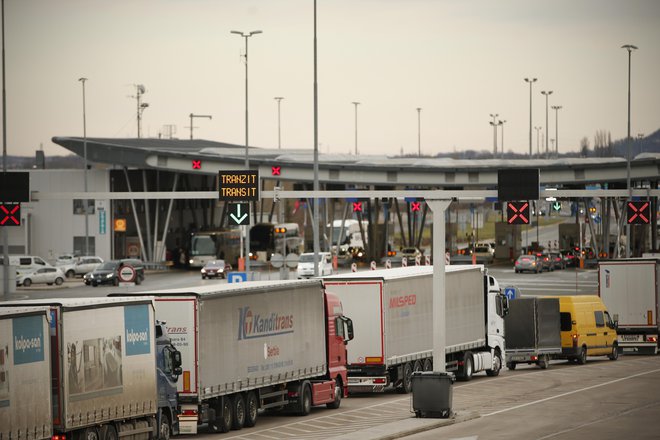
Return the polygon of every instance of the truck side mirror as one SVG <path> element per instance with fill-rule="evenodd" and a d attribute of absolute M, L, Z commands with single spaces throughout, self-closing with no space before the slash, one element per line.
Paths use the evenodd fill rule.
<path fill-rule="evenodd" d="M 344 316 L 339 317 L 344 324 L 345 324 L 346 328 L 346 333 L 345 333 L 347 336 L 344 342 L 346 345 L 346 343 L 354 338 L 354 334 L 353 323 L 351 319 Z"/>
<path fill-rule="evenodd" d="M 181 375 L 183 371 L 181 366 L 182 364 L 182 360 L 181 353 L 177 350 L 173 350 L 172 352 L 172 356 L 173 374 L 177 376 Z"/>

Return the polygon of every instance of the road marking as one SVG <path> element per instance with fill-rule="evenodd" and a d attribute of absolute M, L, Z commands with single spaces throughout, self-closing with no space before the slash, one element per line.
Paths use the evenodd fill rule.
<path fill-rule="evenodd" d="M 660 372 L 660 369 L 656 369 L 650 371 L 644 372 L 598 384 L 567 392 L 546 398 L 500 410 L 490 413 L 482 415 L 482 417 L 487 417 L 514 410 L 563 397 L 585 391 L 609 385 L 615 383 L 649 374 Z"/>

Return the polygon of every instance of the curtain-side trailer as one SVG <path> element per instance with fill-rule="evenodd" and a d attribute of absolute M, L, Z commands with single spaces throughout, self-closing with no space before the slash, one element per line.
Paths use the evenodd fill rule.
<path fill-rule="evenodd" d="M 303 415 L 308 414 L 314 405 L 325 405 L 330 408 L 338 408 L 342 397 L 347 396 L 346 344 L 352 337 L 352 322 L 344 316 L 341 303 L 335 295 L 325 292 L 319 280 L 295 280 L 289 281 L 247 282 L 148 292 L 155 297 L 156 317 L 166 322 L 174 344 L 183 354 L 183 372 L 179 387 L 181 433 L 193 434 L 203 425 L 213 432 L 223 432 L 256 424 L 259 409 L 282 409 Z"/>
<path fill-rule="evenodd" d="M 355 320 L 355 337 L 350 346 L 348 361 L 349 391 L 354 392 L 367 392 L 382 391 L 388 386 L 395 386 L 399 392 L 408 393 L 412 387 L 412 373 L 419 370 L 432 371 L 432 327 L 433 268 L 429 266 L 410 267 L 371 271 L 324 277 L 325 288 L 339 295 L 346 313 Z M 488 375 L 497 375 L 502 367 L 504 356 L 504 330 L 503 317 L 506 312 L 507 300 L 501 293 L 497 281 L 487 274 L 483 266 L 448 266 L 446 270 L 446 369 L 457 373 L 460 379 L 469 380 L 475 372 L 486 370 Z"/>

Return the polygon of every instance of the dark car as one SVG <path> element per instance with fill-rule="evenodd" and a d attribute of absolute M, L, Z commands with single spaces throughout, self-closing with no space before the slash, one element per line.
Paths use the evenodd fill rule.
<path fill-rule="evenodd" d="M 553 266 L 554 269 L 565 269 L 566 267 L 566 259 L 564 255 L 560 252 L 551 252 L 547 255 L 549 255 L 550 261 Z"/>
<path fill-rule="evenodd" d="M 545 270 L 549 272 L 554 270 L 555 268 L 550 256 L 548 253 L 537 253 L 537 257 L 541 268 L 541 271 Z"/>
<path fill-rule="evenodd" d="M 212 260 L 207 262 L 205 266 L 201 269 L 201 275 L 202 279 L 211 278 L 226 278 L 226 274 L 231 270 L 231 266 L 223 260 Z"/>
<path fill-rule="evenodd" d="M 576 267 L 577 263 L 577 260 L 578 252 L 572 249 L 562 249 L 564 250 L 560 250 L 560 252 L 563 256 L 565 261 L 565 267 Z"/>
<path fill-rule="evenodd" d="M 95 287 L 99 285 L 119 285 L 119 277 L 118 275 L 121 268 L 125 266 L 132 266 L 136 273 L 135 283 L 139 285 L 144 279 L 144 265 L 140 259 L 123 259 L 121 260 L 113 260 L 105 262 L 96 269 L 88 274 L 84 275 L 83 280 L 86 285 L 91 285 Z"/>

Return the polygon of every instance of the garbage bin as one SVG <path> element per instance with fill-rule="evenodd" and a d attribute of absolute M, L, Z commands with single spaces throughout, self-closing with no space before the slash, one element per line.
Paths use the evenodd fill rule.
<path fill-rule="evenodd" d="M 454 374 L 442 372 L 426 372 L 418 371 L 413 373 L 412 378 L 412 391 L 413 409 L 417 417 L 440 418 L 447 418 L 451 416 L 452 400 L 452 385 L 455 380 Z"/>

